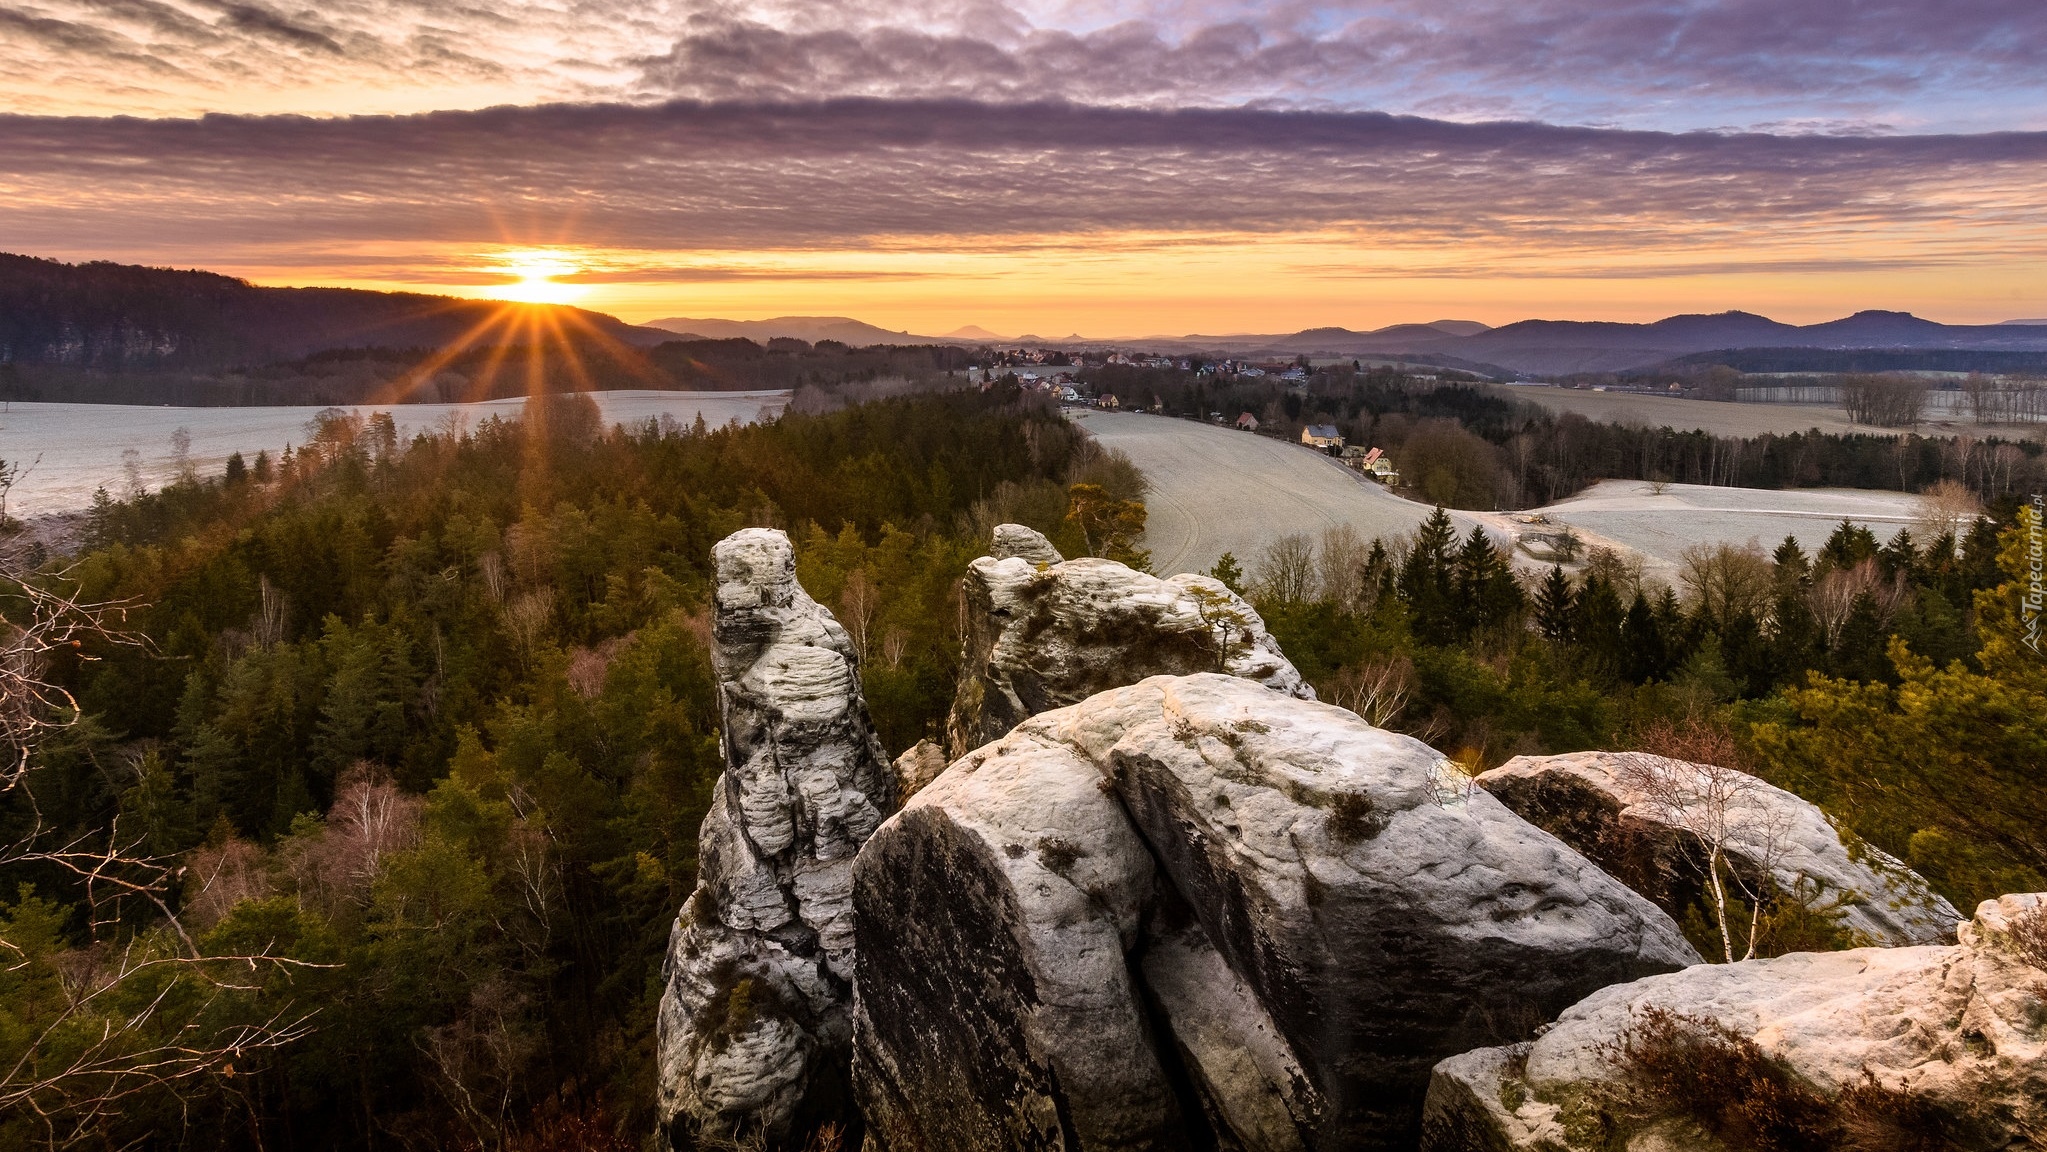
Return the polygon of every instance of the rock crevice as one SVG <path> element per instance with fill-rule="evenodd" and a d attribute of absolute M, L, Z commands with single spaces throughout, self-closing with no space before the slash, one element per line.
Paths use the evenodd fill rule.
<path fill-rule="evenodd" d="M 1446 802 L 1435 785 L 1442 757 L 1415 740 L 1372 728 L 1352 714 L 1223 674 L 1154 678 L 1040 715 L 955 763 L 874 835 L 854 869 L 857 924 L 854 1082 L 881 1149 L 1107 1148 L 1411 1149 L 1430 1068 L 1446 1055 L 1526 1033 L 1594 988 L 1698 960 L 1665 914 L 1482 792 Z M 993 1085 L 1024 1093 L 1007 1104 Z"/>

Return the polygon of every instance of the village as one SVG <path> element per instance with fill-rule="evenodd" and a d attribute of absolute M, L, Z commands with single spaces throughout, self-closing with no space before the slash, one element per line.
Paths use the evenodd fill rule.
<path fill-rule="evenodd" d="M 1250 410 L 1243 410 L 1232 420 L 1221 410 L 1168 413 L 1164 400 L 1154 392 L 1148 404 L 1127 403 L 1117 391 L 1098 385 L 1089 369 L 1118 368 L 1175 372 L 1222 383 L 1271 379 L 1284 382 L 1292 394 L 1305 398 L 1314 371 L 1329 364 L 1359 368 L 1359 363 L 1333 359 L 1321 364 L 1304 357 L 1279 362 L 1156 356 L 1139 353 L 1070 353 L 1056 350 L 1017 348 L 998 353 L 993 364 L 969 372 L 984 387 L 1005 376 L 1013 376 L 1019 387 L 1048 396 L 1064 408 L 1175 415 L 1275 438 L 1291 438 Z M 1299 444 L 1332 457 L 1363 476 L 1393 488 L 1401 482 L 1391 456 L 1379 447 L 1348 443 L 1340 428 L 1328 423 L 1309 423 L 1300 430 Z M 1438 375 L 1401 373 L 1414 383 L 1435 383 Z"/>

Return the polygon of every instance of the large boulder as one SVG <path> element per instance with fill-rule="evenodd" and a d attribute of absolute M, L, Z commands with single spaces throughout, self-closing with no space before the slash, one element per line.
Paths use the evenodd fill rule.
<path fill-rule="evenodd" d="M 700 834 L 699 884 L 672 929 L 657 1020 L 660 1118 L 673 1135 L 756 1133 L 774 1141 L 813 1123 L 847 1114 L 853 931 L 851 895 L 853 864 L 860 847 L 895 807 L 894 773 L 867 717 L 850 638 L 829 612 L 810 598 L 795 580 L 791 544 L 780 531 L 748 528 L 716 544 L 713 634 L 725 765 Z"/>
<path fill-rule="evenodd" d="M 1869 948 L 1704 966 L 1600 990 L 1568 1011 L 1536 1041 L 1463 1054 L 1438 1064 L 1428 1097 L 1423 1148 L 1428 1152 L 1607 1152 L 1723 1152 L 1755 1145 L 1758 1132 L 1774 1137 L 1769 1147 L 1885 1149 L 2014 1149 L 2047 1147 L 2047 943 L 2047 897 L 2034 894 L 1983 902 L 1955 946 Z"/>
<path fill-rule="evenodd" d="M 1563 755 L 1518 757 L 1477 777 L 1478 784 L 1526 819 L 1543 827 L 1678 917 L 1700 901 L 1705 872 L 1698 864 L 1696 828 L 1724 828 L 1726 851 L 1733 868 L 1760 888 L 1797 901 L 1832 919 L 1851 945 L 1893 946 L 1952 942 L 1961 914 L 1906 865 L 1844 830 L 1813 804 L 1761 780 L 1725 769 L 1637 753 L 1582 752 Z"/>
<path fill-rule="evenodd" d="M 876 833 L 855 867 L 856 950 L 855 1085 L 876 1147 L 894 1152 L 1018 1148 L 1412 1149 L 1431 1066 L 1493 1038 L 1522 1037 L 1594 988 L 1698 962 L 1669 917 L 1485 793 L 1452 786 L 1454 769 L 1418 740 L 1372 728 L 1353 714 L 1228 675 L 1157 677 L 1037 716 L 955 763 Z"/>
<path fill-rule="evenodd" d="M 1220 582 L 1208 576 L 1184 574 L 1162 579 L 1109 560 L 1089 558 L 1062 561 L 1043 537 L 1023 526 L 1002 525 L 995 530 L 995 555 L 974 560 L 962 584 L 969 624 L 961 678 L 947 728 L 949 754 L 955 758 L 1001 736 L 1031 716 L 1152 676 L 1222 671 L 1306 700 L 1315 694 L 1272 640 L 1256 610 Z"/>
<path fill-rule="evenodd" d="M 1015 524 L 1001 524 L 993 528 L 990 557 L 998 560 L 1014 557 L 1036 564 L 1049 565 L 1063 562 L 1065 558 L 1043 534 L 1026 526 Z"/>

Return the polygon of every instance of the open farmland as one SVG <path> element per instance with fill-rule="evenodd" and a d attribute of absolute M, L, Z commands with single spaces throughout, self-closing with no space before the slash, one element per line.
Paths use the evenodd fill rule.
<path fill-rule="evenodd" d="M 218 472 L 232 453 L 280 452 L 286 445 L 306 442 L 309 422 L 324 408 L 307 406 L 181 408 L 156 406 L 15 402 L 0 414 L 0 459 L 20 464 L 27 473 L 9 496 L 8 513 L 22 517 L 89 507 L 98 486 L 120 493 L 127 483 L 124 453 L 133 452 L 141 484 L 154 489 L 175 478 L 181 466 L 171 447 L 174 433 L 182 428 L 191 436 L 186 461 L 202 474 Z M 788 402 L 788 391 L 700 392 L 632 390 L 590 393 L 608 424 L 640 422 L 665 415 L 688 425 L 700 414 L 710 426 L 755 420 L 763 409 L 778 411 Z M 474 403 L 347 407 L 358 414 L 390 411 L 403 438 L 456 421 L 467 427 L 491 416 L 518 417 L 524 400 L 510 399 Z"/>
<path fill-rule="evenodd" d="M 1904 493 L 1854 489 L 1773 490 L 1670 484 L 1659 494 L 1643 481 L 1613 480 L 1600 482 L 1576 496 L 1541 509 L 1543 516 L 1643 554 L 1651 571 L 1672 570 L 1686 548 L 1695 544 L 1745 544 L 1753 539 L 1769 550 L 1788 535 L 1794 537 L 1809 554 L 1845 519 L 1869 528 L 1883 542 L 1916 519 L 1917 497 Z"/>
<path fill-rule="evenodd" d="M 1747 437 L 1771 433 L 1785 434 L 1817 428 L 1824 432 L 1896 435 L 1898 430 L 1855 424 L 1837 406 L 1741 403 L 1677 398 L 1638 393 L 1606 392 L 1548 387 L 1492 385 L 1496 393 L 1539 405 L 1556 412 L 1578 414 L 1592 420 L 1650 427 L 1667 426 L 1680 431 L 1700 429 L 1716 435 Z"/>
<path fill-rule="evenodd" d="M 1074 416 L 1103 446 L 1125 452 L 1149 479 L 1147 541 L 1154 569 L 1162 574 L 1208 570 L 1224 552 L 1233 553 L 1248 571 L 1272 541 L 1291 532 L 1318 535 L 1325 529 L 1348 523 L 1366 538 L 1404 534 L 1420 523 L 1430 509 L 1361 479 L 1340 464 L 1295 444 L 1182 419 L 1127 413 L 1087 411 Z M 1460 529 L 1468 531 L 1471 519 L 1459 514 Z"/>
<path fill-rule="evenodd" d="M 1250 569 L 1272 541 L 1291 532 L 1317 535 L 1326 528 L 1349 523 L 1367 538 L 1408 533 L 1430 509 L 1356 477 L 1334 461 L 1288 442 L 1179 419 L 1123 413 L 1087 412 L 1074 415 L 1103 445 L 1126 452 L 1149 479 L 1147 544 L 1158 572 L 1205 571 L 1226 550 Z M 1648 575 L 1671 582 L 1687 546 L 1758 541 L 1769 548 L 1790 534 L 1811 552 L 1845 519 L 1864 525 L 1885 541 L 1915 518 L 1916 499 L 1906 493 L 1842 489 L 1772 490 L 1669 484 L 1659 493 L 1642 481 L 1604 481 L 1565 501 L 1537 510 L 1552 523 L 1575 527 L 1589 544 L 1641 555 Z M 1461 533 L 1482 522 L 1502 541 L 1532 530 L 1506 513 L 1453 513 Z M 1517 552 L 1522 567 L 1537 563 Z"/>

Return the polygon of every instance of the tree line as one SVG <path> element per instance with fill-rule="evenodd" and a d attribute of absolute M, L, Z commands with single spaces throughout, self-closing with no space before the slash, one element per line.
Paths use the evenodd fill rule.
<path fill-rule="evenodd" d="M 1987 501 L 2047 487 L 2047 453 L 2036 439 L 1830 433 L 1817 430 L 1743 437 L 1595 421 L 1574 413 L 1556 413 L 1478 385 L 1420 379 L 1390 366 L 1360 369 L 1340 364 L 1319 369 L 1303 381 L 1207 376 L 1173 370 L 1110 365 L 1086 370 L 1086 379 L 1125 408 L 1159 405 L 1165 413 L 1205 419 L 1220 411 L 1228 422 L 1249 411 L 1269 430 L 1295 437 L 1305 424 L 1335 424 L 1350 443 L 1380 447 L 1394 457 L 1409 495 L 1448 507 L 1488 510 L 1540 506 L 1569 497 L 1601 479 L 1627 479 L 1777 489 L 1836 485 L 1918 493 L 1945 480 L 1957 481 Z M 1859 391 L 1874 417 L 1892 418 L 1915 402 L 1879 377 Z"/>

